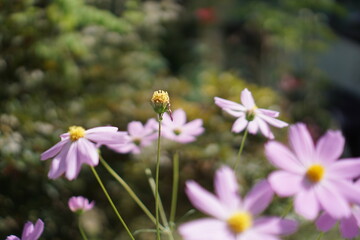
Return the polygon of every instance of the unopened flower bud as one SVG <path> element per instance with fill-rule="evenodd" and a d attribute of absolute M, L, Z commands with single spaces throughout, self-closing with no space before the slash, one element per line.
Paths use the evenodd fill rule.
<path fill-rule="evenodd" d="M 151 103 L 155 112 L 158 114 L 159 114 L 159 119 L 162 120 L 162 116 L 165 112 L 169 112 L 170 116 L 171 115 L 170 104 L 170 100 L 169 96 L 167 92 L 162 90 L 159 90 L 154 92 L 152 97 L 151 99 Z"/>

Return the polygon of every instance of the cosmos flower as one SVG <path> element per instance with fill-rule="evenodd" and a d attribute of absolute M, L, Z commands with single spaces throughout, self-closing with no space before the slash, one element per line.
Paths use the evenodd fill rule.
<path fill-rule="evenodd" d="M 278 235 L 289 235 L 296 231 L 297 227 L 297 222 L 292 220 L 284 219 L 277 217 L 257 217 L 261 212 L 266 209 L 272 200 L 273 196 L 273 192 L 266 180 L 261 181 L 253 187 L 243 200 L 238 194 L 238 186 L 235 174 L 229 167 L 222 167 L 216 173 L 214 185 L 216 194 L 209 193 L 194 181 L 188 181 L 186 184 L 186 192 L 191 203 L 199 210 L 212 217 L 192 221 L 179 226 L 179 232 L 185 240 L 249 240 L 279 240 Z"/>
<path fill-rule="evenodd" d="M 44 227 L 44 224 L 42 220 L 40 219 L 38 219 L 34 226 L 31 222 L 27 222 L 24 226 L 21 239 L 13 235 L 7 237 L 6 240 L 38 240 L 43 231 Z"/>
<path fill-rule="evenodd" d="M 123 143 L 111 145 L 106 146 L 120 153 L 128 153 L 139 154 L 142 148 L 150 145 L 153 141 L 153 140 L 157 139 L 157 134 L 156 129 L 158 124 L 156 120 L 152 118 L 147 121 L 145 125 L 138 121 L 133 121 L 129 123 L 127 128 L 128 134 L 126 141 Z"/>
<path fill-rule="evenodd" d="M 351 239 L 355 238 L 359 235 L 360 219 L 360 206 L 357 204 L 350 204 L 351 214 L 349 217 L 343 218 L 339 220 L 340 222 L 340 231 L 343 238 L 346 238 Z M 316 224 L 317 228 L 321 231 L 326 232 L 330 230 L 336 223 L 338 220 L 333 218 L 327 213 L 325 212 L 317 219 Z M 360 187 L 360 180 L 358 180 L 355 184 L 359 189 Z"/>
<path fill-rule="evenodd" d="M 305 125 L 300 123 L 290 127 L 289 133 L 290 149 L 278 142 L 274 141 L 268 142 L 265 147 L 266 156 L 274 166 L 280 168 L 280 170 L 273 172 L 268 179 L 274 191 L 280 196 L 284 197 L 295 196 L 294 202 L 295 212 L 304 217 L 311 220 L 316 218 L 320 210 L 323 210 L 335 219 L 346 218 L 351 216 L 351 209 L 348 202 L 356 203 L 360 202 L 360 191 L 352 183 L 351 179 L 360 176 L 360 159 L 344 159 L 337 161 L 343 151 L 344 145 L 344 139 L 342 135 L 339 131 L 329 131 L 323 136 L 319 140 L 315 146 Z"/>
<path fill-rule="evenodd" d="M 279 112 L 260 108 L 257 107 L 255 103 L 252 95 L 250 91 L 245 88 L 241 93 L 241 104 L 221 98 L 217 97 L 214 98 L 216 105 L 220 107 L 226 112 L 233 116 L 238 118 L 234 123 L 232 127 L 232 132 L 238 133 L 242 131 L 247 128 L 250 134 L 256 134 L 260 130 L 262 134 L 266 137 L 270 139 L 274 139 L 274 136 L 270 129 L 268 125 L 269 124 L 276 127 L 281 128 L 288 126 L 288 124 L 282 121 L 277 119 Z"/>
<path fill-rule="evenodd" d="M 173 112 L 173 122 L 167 113 L 164 114 L 162 124 L 162 136 L 173 141 L 181 143 L 187 143 L 195 141 L 197 136 L 198 136 L 204 132 L 204 128 L 202 127 L 203 121 L 200 119 L 196 119 L 187 123 L 186 122 L 186 115 L 185 111 L 181 109 L 177 109 L 177 110 Z"/>
<path fill-rule="evenodd" d="M 61 141 L 43 153 L 41 155 L 41 160 L 45 160 L 50 158 L 54 158 L 52 162 L 48 176 L 51 180 L 60 177 L 64 172 L 67 179 L 72 180 L 76 178 L 80 171 L 82 164 L 87 164 L 91 166 L 95 166 L 98 165 L 99 159 L 98 146 L 125 142 L 126 136 L 126 132 L 118 132 L 116 127 L 107 126 L 94 128 L 86 130 L 84 128 L 77 126 L 70 127 L 68 132 L 61 135 Z"/>
<path fill-rule="evenodd" d="M 81 196 L 74 196 L 69 199 L 68 204 L 69 207 L 72 212 L 82 212 L 87 211 L 93 208 L 95 203 L 94 201 L 90 202 L 89 201 L 88 199 Z"/>

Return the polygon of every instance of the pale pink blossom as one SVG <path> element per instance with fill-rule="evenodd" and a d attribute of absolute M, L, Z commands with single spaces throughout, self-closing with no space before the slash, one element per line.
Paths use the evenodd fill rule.
<path fill-rule="evenodd" d="M 173 119 L 166 113 L 164 114 L 162 122 L 162 136 L 173 141 L 181 143 L 187 143 L 195 141 L 197 136 L 201 135 L 204 131 L 202 119 L 196 119 L 189 122 L 186 122 L 187 119 L 185 111 L 181 109 L 176 109 L 172 115 Z"/>
<path fill-rule="evenodd" d="M 82 212 L 87 211 L 93 208 L 95 203 L 94 201 L 90 202 L 89 201 L 88 199 L 81 196 L 74 196 L 69 199 L 68 204 L 69 207 L 72 212 Z"/>
<path fill-rule="evenodd" d="M 110 126 L 98 127 L 86 130 L 84 128 L 76 126 L 70 127 L 68 132 L 61 135 L 61 141 L 43 153 L 41 155 L 41 160 L 45 160 L 53 157 L 53 159 L 48 176 L 51 180 L 60 177 L 64 172 L 67 179 L 72 180 L 76 178 L 80 171 L 82 164 L 87 164 L 91 166 L 97 166 L 99 161 L 98 146 L 103 145 L 121 143 L 125 141 L 126 132 L 118 132 L 118 128 Z"/>
<path fill-rule="evenodd" d="M 238 133 L 242 131 L 247 128 L 250 134 L 256 134 L 259 130 L 266 137 L 270 139 L 274 139 L 274 136 L 270 129 L 268 125 L 269 124 L 276 127 L 281 128 L 288 126 L 288 124 L 280 120 L 276 119 L 279 115 L 279 112 L 271 110 L 259 108 L 256 105 L 252 95 L 250 91 L 246 87 L 241 93 L 240 99 L 242 104 L 221 98 L 217 97 L 214 98 L 216 105 L 222 108 L 224 111 L 237 118 L 232 127 L 232 132 Z"/>
<path fill-rule="evenodd" d="M 274 190 L 279 196 L 284 197 L 294 196 L 294 202 L 295 212 L 304 217 L 311 220 L 315 219 L 318 215 L 319 211 L 323 210 L 335 219 L 347 218 L 351 216 L 351 210 L 349 202 L 356 203 L 360 203 L 360 189 L 356 188 L 352 183 L 353 178 L 360 176 L 360 158 L 354 158 L 338 160 L 344 148 L 344 139 L 340 131 L 329 131 L 318 140 L 316 147 L 305 125 L 300 123 L 290 127 L 289 134 L 290 149 L 279 142 L 273 141 L 268 142 L 265 147 L 266 156 L 272 164 L 280 169 L 272 173 L 268 178 L 271 185 Z"/>
<path fill-rule="evenodd" d="M 42 233 L 44 228 L 44 224 L 42 220 L 40 219 L 38 219 L 35 224 L 35 225 L 30 222 L 27 222 L 24 226 L 22 234 L 21 239 L 16 236 L 12 235 L 9 236 L 5 239 L 8 240 L 38 240 Z"/>
<path fill-rule="evenodd" d="M 196 208 L 210 217 L 188 222 L 179 226 L 179 231 L 184 240 L 275 240 L 280 240 L 279 235 L 288 235 L 294 233 L 297 228 L 297 222 L 292 220 L 284 219 L 277 217 L 260 217 L 259 214 L 266 209 L 272 200 L 273 196 L 273 192 L 266 180 L 261 181 L 253 187 L 247 195 L 242 199 L 238 194 L 238 186 L 235 174 L 229 167 L 222 167 L 216 173 L 214 184 L 215 194 L 209 192 L 193 181 L 186 182 L 186 192 L 190 201 Z"/>

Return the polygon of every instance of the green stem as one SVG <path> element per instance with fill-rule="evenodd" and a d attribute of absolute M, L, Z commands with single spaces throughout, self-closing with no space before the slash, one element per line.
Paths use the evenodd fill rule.
<path fill-rule="evenodd" d="M 290 200 L 288 205 L 281 217 L 281 218 L 285 218 L 289 213 L 291 210 L 293 206 L 293 202 Z"/>
<path fill-rule="evenodd" d="M 88 238 L 87 238 L 85 233 L 81 225 L 80 218 L 79 216 L 78 220 L 78 224 L 79 230 L 83 239 L 86 240 L 88 240 Z"/>
<path fill-rule="evenodd" d="M 172 230 L 175 220 L 177 203 L 178 188 L 179 176 L 179 155 L 177 151 L 174 155 L 173 162 L 173 177 L 172 196 L 171 207 L 170 216 L 170 220 L 171 228 Z"/>
<path fill-rule="evenodd" d="M 113 202 L 104 185 L 97 172 L 93 166 L 90 166 L 92 171 L 96 178 L 99 184 L 108 200 L 114 211 L 122 224 L 130 237 L 132 240 L 136 240 L 135 239 L 131 233 L 131 232 L 123 219 L 120 214 Z"/>
<path fill-rule="evenodd" d="M 246 128 L 244 134 L 240 147 L 238 153 L 236 161 L 235 159 L 234 169 L 235 173 L 237 171 L 238 163 L 240 162 L 241 156 L 244 146 L 244 144 L 248 134 L 248 128 Z"/>
<path fill-rule="evenodd" d="M 100 161 L 102 164 L 111 175 L 119 182 L 132 198 L 144 212 L 154 224 L 156 224 L 156 220 L 154 216 L 152 214 L 139 198 L 137 196 L 135 193 L 127 183 L 111 168 L 103 158 L 100 154 Z M 159 227 L 163 230 L 164 230 L 164 227 L 162 226 Z"/>
<path fill-rule="evenodd" d="M 320 240 L 324 234 L 324 232 L 320 232 L 318 237 L 317 240 Z"/>
<path fill-rule="evenodd" d="M 158 123 L 158 133 L 157 152 L 156 170 L 155 187 L 155 204 L 156 220 L 157 240 L 160 240 L 159 218 L 159 180 L 160 162 L 160 151 L 161 133 L 161 116 L 159 116 Z"/>

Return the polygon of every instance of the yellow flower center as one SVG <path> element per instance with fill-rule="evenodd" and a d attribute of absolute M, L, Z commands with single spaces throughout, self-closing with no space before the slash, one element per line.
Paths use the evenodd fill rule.
<path fill-rule="evenodd" d="M 325 172 L 325 170 L 323 166 L 319 164 L 315 164 L 308 168 L 308 169 L 306 173 L 306 176 L 311 182 L 316 183 L 320 181 L 323 177 Z"/>
<path fill-rule="evenodd" d="M 169 103 L 170 101 L 169 96 L 167 92 L 162 90 L 159 90 L 154 92 L 151 100 L 153 103 L 157 104 L 161 103 L 161 104 L 165 103 Z"/>
<path fill-rule="evenodd" d="M 69 132 L 71 141 L 76 141 L 81 138 L 85 136 L 85 129 L 83 127 L 77 126 L 72 126 L 69 128 Z"/>
<path fill-rule="evenodd" d="M 227 221 L 227 223 L 230 229 L 235 233 L 241 233 L 243 232 L 252 226 L 252 217 L 249 213 L 245 212 L 240 212 L 233 214 Z"/>

